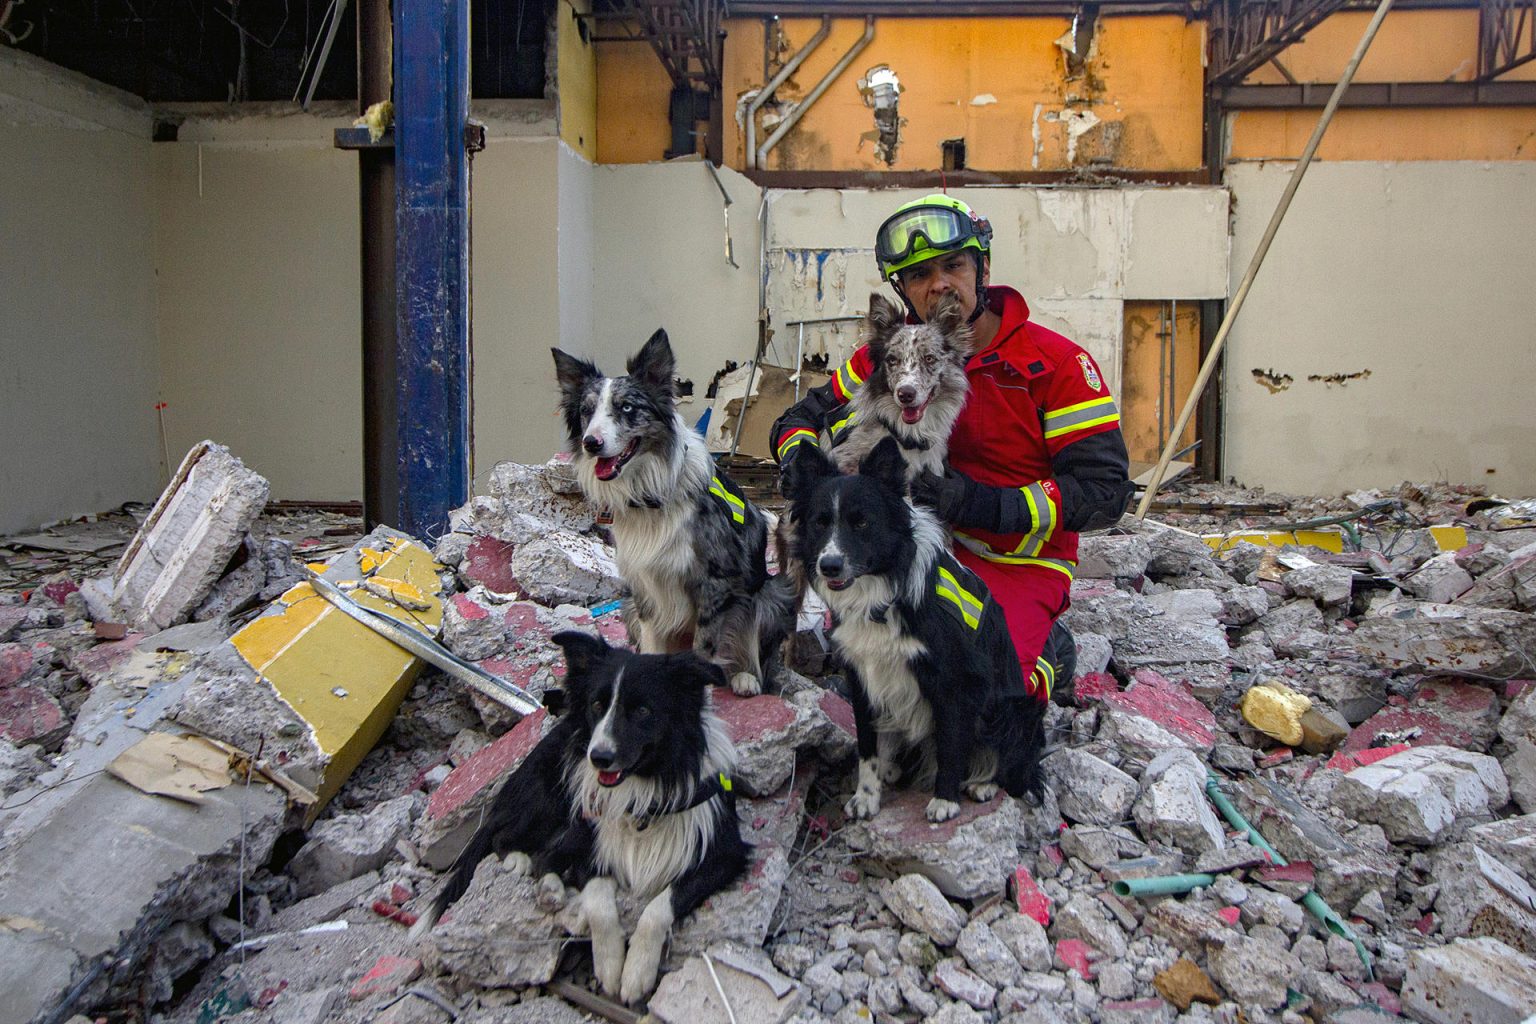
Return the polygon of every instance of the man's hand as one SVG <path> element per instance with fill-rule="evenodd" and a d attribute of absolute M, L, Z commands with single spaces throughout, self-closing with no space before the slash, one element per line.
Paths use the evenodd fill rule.
<path fill-rule="evenodd" d="M 926 469 L 911 482 L 911 492 L 914 503 L 931 508 L 942 522 L 958 525 L 978 525 L 990 518 L 995 518 L 997 501 L 992 488 L 977 482 L 953 468 L 946 467 L 943 477 Z"/>

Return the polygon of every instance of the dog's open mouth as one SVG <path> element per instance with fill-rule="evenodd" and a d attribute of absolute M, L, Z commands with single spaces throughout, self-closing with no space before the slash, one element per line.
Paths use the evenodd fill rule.
<path fill-rule="evenodd" d="M 618 785 L 624 777 L 624 772 L 617 770 L 609 770 L 597 772 L 597 779 L 600 785 L 604 787 L 610 787 Z"/>
<path fill-rule="evenodd" d="M 636 453 L 640 440 L 636 438 L 630 442 L 619 455 L 611 457 L 600 457 L 595 460 L 594 473 L 599 480 L 608 481 L 617 477 L 622 468 Z"/>
<path fill-rule="evenodd" d="M 922 418 L 931 400 L 931 398 L 917 405 L 909 406 L 903 406 L 901 412 L 903 422 L 907 424 L 914 424 L 919 422 Z"/>
<path fill-rule="evenodd" d="M 839 578 L 823 577 L 824 581 L 829 589 L 835 591 L 840 591 L 851 585 L 853 578 Z"/>

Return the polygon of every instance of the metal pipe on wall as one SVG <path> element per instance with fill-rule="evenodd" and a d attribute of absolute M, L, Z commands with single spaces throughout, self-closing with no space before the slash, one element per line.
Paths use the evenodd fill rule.
<path fill-rule="evenodd" d="M 858 53 L 868 45 L 874 34 L 874 16 L 866 16 L 865 31 L 861 37 L 781 123 L 757 151 L 755 166 L 761 168 L 765 163 L 767 154 L 797 123 L 833 82 L 851 63 Z"/>
<path fill-rule="evenodd" d="M 823 15 L 819 30 L 763 87 L 748 105 L 745 120 L 745 132 L 746 136 L 745 157 L 747 169 L 756 168 L 756 113 L 772 96 L 778 87 L 783 84 L 809 55 L 826 38 L 830 30 L 830 16 Z"/>

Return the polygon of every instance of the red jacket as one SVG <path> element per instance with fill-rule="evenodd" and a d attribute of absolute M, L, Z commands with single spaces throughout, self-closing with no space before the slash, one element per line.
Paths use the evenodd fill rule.
<path fill-rule="evenodd" d="M 1042 565 L 1070 574 L 1076 562 L 1078 534 L 1063 524 L 1088 519 L 1066 507 L 1059 473 L 1072 460 L 1060 458 L 1067 447 L 1092 436 L 1119 431 L 1120 417 L 1106 381 L 1093 358 L 1074 342 L 1029 320 L 1029 308 L 1021 295 L 1009 287 L 989 287 L 988 305 L 1003 321 L 991 343 L 967 361 L 970 395 L 954 426 L 948 446 L 951 466 L 982 484 L 1021 489 L 1033 515 L 1033 530 L 1003 535 L 971 527 L 955 527 L 956 540 L 990 561 Z M 775 424 L 775 451 L 780 460 L 795 444 L 814 442 L 825 417 L 812 394 Z M 866 347 L 861 346 L 821 391 L 833 407 L 845 403 L 872 368 Z M 1116 518 L 1124 507 L 1124 488 L 1114 494 L 1120 505 L 1109 512 Z M 1124 465 L 1123 441 L 1116 461 Z"/>

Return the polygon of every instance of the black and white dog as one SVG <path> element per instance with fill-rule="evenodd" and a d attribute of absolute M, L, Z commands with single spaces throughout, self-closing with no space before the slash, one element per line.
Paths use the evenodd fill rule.
<path fill-rule="evenodd" d="M 958 814 L 961 791 L 978 802 L 993 798 L 999 785 L 1012 796 L 1039 795 L 1044 704 L 1026 694 L 1025 681 L 1002 613 L 979 580 L 948 553 L 945 531 L 931 513 L 904 499 L 904 464 L 896 440 L 887 438 L 874 447 L 854 475 L 841 475 L 827 457 L 812 447 L 790 462 L 785 486 L 793 508 L 792 556 L 834 616 L 832 639 L 852 685 L 859 763 L 857 790 L 845 808 L 852 818 L 872 817 L 879 810 L 883 784 L 897 781 L 907 754 L 915 754 L 922 769 L 913 784 L 925 789 L 931 776 L 934 795 L 925 809 L 929 821 L 944 821 Z"/>
<path fill-rule="evenodd" d="M 764 514 L 716 467 L 701 437 L 687 426 L 675 407 L 674 358 L 665 331 L 658 330 L 628 363 L 626 377 L 605 377 L 593 363 L 552 349 L 561 393 L 561 408 L 580 483 L 587 499 L 611 515 L 618 568 L 631 593 L 629 608 L 641 652 L 662 653 L 693 649 L 725 670 L 733 690 L 746 697 L 761 692 L 765 666 L 774 666 L 779 644 L 792 625 L 795 591 L 787 577 L 767 573 L 765 557 L 769 528 Z"/>
<path fill-rule="evenodd" d="M 446 907 L 466 891 L 482 858 L 494 852 L 515 870 L 538 877 L 550 872 L 582 890 L 579 916 L 591 936 L 596 976 L 605 992 L 634 1005 L 654 988 L 666 940 L 672 925 L 736 879 L 745 869 L 748 849 L 741 838 L 731 784 L 736 752 L 711 703 L 710 686 L 724 682 L 719 669 L 690 652 L 670 655 L 641 655 L 608 646 L 601 638 L 567 630 L 552 637 L 566 652 L 565 712 L 500 789 L 485 820 L 456 861 L 447 882 L 411 930 L 413 939 L 428 932 Z M 627 949 L 616 900 L 620 887 L 646 902 Z"/>
<path fill-rule="evenodd" d="M 900 445 L 909 481 L 925 469 L 939 475 L 944 474 L 948 439 L 955 421 L 966 403 L 969 387 L 964 365 L 974 352 L 971 332 L 957 298 L 951 293 L 942 297 L 929 323 L 906 324 L 904 309 L 878 292 L 874 292 L 861 330 L 872 364 L 868 375 L 828 431 L 834 459 L 842 471 L 851 474 L 881 440 L 892 436 Z"/>

